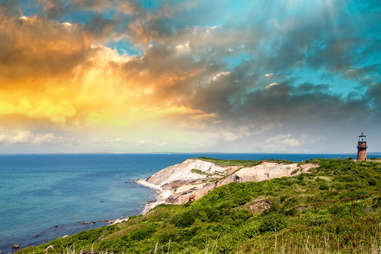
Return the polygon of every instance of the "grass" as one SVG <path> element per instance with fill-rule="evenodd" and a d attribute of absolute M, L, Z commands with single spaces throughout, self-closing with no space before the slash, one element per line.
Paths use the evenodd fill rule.
<path fill-rule="evenodd" d="M 294 162 L 286 160 L 271 159 L 261 160 L 234 160 L 218 159 L 206 157 L 199 157 L 198 159 L 214 163 L 217 165 L 226 167 L 229 166 L 251 167 L 261 164 L 263 161 L 270 162 L 281 163 L 286 164 L 290 164 L 294 163 Z"/>
<path fill-rule="evenodd" d="M 208 177 L 213 176 L 214 176 L 214 175 L 203 171 L 198 169 L 192 169 L 191 172 L 194 173 L 201 175 L 210 176 Z"/>
<path fill-rule="evenodd" d="M 57 239 L 41 246 L 29 247 L 17 253 L 65 253 L 69 250 L 71 254 L 82 252 L 106 253 L 381 253 L 381 192 L 381 164 L 372 161 L 356 162 L 350 159 L 336 159 L 324 160 L 320 159 L 308 161 L 321 165 L 310 173 L 287 178 L 285 177 L 262 182 L 232 183 L 215 189 L 199 200 L 183 205 L 160 205 L 145 215 L 134 216 L 127 222 L 86 231 L 61 239 Z M 264 197 L 270 201 L 272 207 L 262 212 L 253 214 L 246 208 L 255 201 Z M 238 161 L 239 165 L 254 165 L 253 161 Z M 221 163 L 233 164 L 234 161 L 225 161 Z"/>
<path fill-rule="evenodd" d="M 253 160 L 233 160 L 217 159 L 206 157 L 199 157 L 198 159 L 213 163 L 217 165 L 226 167 L 228 166 L 232 166 L 249 167 L 258 165 L 262 162 L 261 161 Z"/>

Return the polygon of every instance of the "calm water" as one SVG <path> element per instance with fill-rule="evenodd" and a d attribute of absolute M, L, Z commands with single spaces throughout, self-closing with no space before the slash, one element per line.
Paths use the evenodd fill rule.
<path fill-rule="evenodd" d="M 300 161 L 312 158 L 325 158 L 354 156 L 355 155 L 283 154 L 139 154 L 95 155 L 8 155 L 0 156 L 0 252 L 7 253 L 11 244 L 18 243 L 23 247 L 41 242 L 106 224 L 102 220 L 136 215 L 140 213 L 146 202 L 154 198 L 154 192 L 138 185 L 133 182 L 138 178 L 147 177 L 159 170 L 172 164 L 181 162 L 190 157 L 208 156 L 217 158 L 236 159 L 266 159 L 273 158 Z M 96 221 L 96 225 L 84 225 L 83 222 L 91 222 Z"/>

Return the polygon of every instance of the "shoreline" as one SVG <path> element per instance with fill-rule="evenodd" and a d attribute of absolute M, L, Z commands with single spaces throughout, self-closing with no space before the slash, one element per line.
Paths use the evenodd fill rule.
<path fill-rule="evenodd" d="M 140 185 L 156 191 L 155 200 L 156 201 L 151 201 L 146 204 L 141 214 L 145 214 L 152 209 L 157 206 L 161 204 L 165 204 L 168 197 L 169 197 L 173 194 L 171 190 L 164 190 L 159 186 L 148 182 L 147 180 L 148 178 L 144 179 L 138 179 L 137 178 L 136 183 Z"/>
<path fill-rule="evenodd" d="M 236 181 L 231 177 L 238 172 L 234 167 L 238 167 L 246 176 L 247 172 L 243 172 L 246 167 L 230 166 L 220 166 L 214 163 L 196 158 L 191 158 L 177 164 L 172 165 L 166 168 L 159 170 L 149 177 L 145 178 L 131 179 L 134 182 L 139 185 L 155 191 L 155 198 L 146 202 L 143 209 L 136 210 L 136 215 L 143 215 L 147 213 L 152 209 L 162 204 L 182 204 L 202 197 L 212 189 L 219 186 L 209 183 L 208 178 L 213 179 L 212 176 L 221 178 L 221 185 L 226 184 L 229 182 Z M 116 224 L 125 222 L 129 220 L 130 216 L 128 217 L 123 217 L 110 219 L 106 219 L 99 221 L 84 221 L 79 223 L 86 225 L 92 225 L 104 223 L 103 225 L 97 225 L 97 227 Z M 242 177 L 239 181 L 249 181 L 254 179 L 245 179 Z M 222 172 L 226 172 L 226 177 L 221 176 Z M 249 169 L 257 166 L 247 166 Z M 62 235 L 56 238 L 64 237 L 67 235 Z M 275 178 L 280 176 L 271 176 Z M 181 187 L 177 187 L 180 183 Z M 201 172 L 195 171 L 195 169 L 200 171 Z M 266 179 L 271 177 L 267 176 Z"/>
<path fill-rule="evenodd" d="M 93 221 L 79 221 L 67 224 L 57 225 L 47 228 L 40 232 L 26 236 L 26 235 L 15 241 L 0 243 L 0 253 L 13 253 L 12 248 L 14 252 L 13 246 L 20 246 L 19 249 L 24 248 L 32 246 L 40 245 L 53 240 L 58 239 L 65 238 L 71 235 L 79 233 L 83 231 L 87 231 L 92 229 L 106 226 L 115 225 L 119 223 L 126 222 L 129 220 L 129 217 L 120 217 L 118 218 L 108 219 L 104 219 Z M 70 227 L 80 228 L 80 230 L 69 233 L 67 232 L 67 228 Z M 56 235 L 52 238 L 43 236 L 47 233 L 52 233 Z"/>

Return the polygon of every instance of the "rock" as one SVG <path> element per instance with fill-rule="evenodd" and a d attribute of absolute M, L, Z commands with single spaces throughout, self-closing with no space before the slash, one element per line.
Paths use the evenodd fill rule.
<path fill-rule="evenodd" d="M 91 224 L 95 225 L 97 223 L 94 221 L 92 222 L 84 222 L 81 224 L 86 225 L 91 225 Z"/>
<path fill-rule="evenodd" d="M 121 217 L 121 218 L 113 220 L 111 220 L 109 221 L 109 225 L 114 225 L 119 223 L 126 222 L 129 220 L 129 217 Z"/>
<path fill-rule="evenodd" d="M 266 200 L 261 200 L 251 203 L 249 207 L 251 212 L 254 214 L 256 214 L 264 211 L 271 208 L 272 204 L 270 200 L 268 200 L 264 199 Z"/>

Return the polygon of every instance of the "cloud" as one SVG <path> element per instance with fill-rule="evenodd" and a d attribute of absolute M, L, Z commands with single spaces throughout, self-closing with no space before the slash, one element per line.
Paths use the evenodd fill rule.
<path fill-rule="evenodd" d="M 269 138 L 266 141 L 266 143 L 271 145 L 272 146 L 278 147 L 278 149 L 286 149 L 289 147 L 297 147 L 301 146 L 302 143 L 297 139 L 295 138 L 290 134 L 284 134 Z"/>
<path fill-rule="evenodd" d="M 274 82 L 273 82 L 269 84 L 265 87 L 267 89 L 272 87 L 275 86 L 280 85 L 278 83 Z"/>
<path fill-rule="evenodd" d="M 176 50 L 180 52 L 180 53 L 185 52 L 189 52 L 190 50 L 190 44 L 191 43 L 187 42 L 183 44 L 179 44 L 176 46 Z"/>
<path fill-rule="evenodd" d="M 366 1 L 373 11 L 357 3 L 338 0 L 331 4 L 329 9 L 318 1 L 307 7 L 297 3 L 292 8 L 283 1 L 276 1 L 269 6 L 267 1 L 246 2 L 239 9 L 229 1 L 160 1 L 151 8 L 143 1 L 37 0 L 26 4 L 17 0 L 0 2 L 0 119 L 9 125 L 13 124 L 20 128 L 47 126 L 52 129 L 66 130 L 78 136 L 80 132 L 122 129 L 126 132 L 160 123 L 161 130 L 168 129 L 180 134 L 175 137 L 186 136 L 198 141 L 206 140 L 205 144 L 210 150 L 231 145 L 258 143 L 276 137 L 274 143 L 295 148 L 306 147 L 308 142 L 299 140 L 299 132 L 311 137 L 319 132 L 330 137 L 345 126 L 347 135 L 358 129 L 368 128 L 376 132 L 374 126 L 379 126 L 381 119 L 381 76 L 379 27 L 380 15 L 378 11 L 380 4 L 376 1 Z M 16 140 L 48 144 L 55 136 L 43 136 L 25 132 L 12 136 Z M 119 136 L 124 142 L 110 141 L 105 143 L 138 144 Z M 137 48 L 139 54 L 120 53 L 132 51 Z M 203 140 L 193 137 L 201 135 Z M 12 139 L 1 137 L 8 142 Z M 155 140 L 152 145 L 161 143 Z"/>
<path fill-rule="evenodd" d="M 263 76 L 267 78 L 272 78 L 273 77 L 273 73 L 267 73 Z"/>
<path fill-rule="evenodd" d="M 36 134 L 33 133 L 29 131 L 19 131 L 11 135 L 12 134 L 6 135 L 0 135 L 0 143 L 5 144 L 24 144 L 32 144 L 36 145 L 47 144 L 58 144 L 64 142 L 64 138 L 60 136 L 56 136 L 56 135 L 52 133 Z"/>
<path fill-rule="evenodd" d="M 85 29 L 75 24 L 71 24 L 70 29 L 58 23 L 40 18 L 36 16 L 23 20 L 5 16 L 0 19 L 0 37 L 4 38 L 0 53 L 0 76 L 3 86 L 0 92 L 0 113 L 3 117 L 22 116 L 29 119 L 44 119 L 59 125 L 78 126 L 96 125 L 100 124 L 127 125 L 140 119 L 150 119 L 179 112 L 183 115 L 186 110 L 192 114 L 196 111 L 172 102 L 168 99 L 164 108 L 155 97 L 167 86 L 173 86 L 180 82 L 185 81 L 200 71 L 198 66 L 190 59 L 185 56 L 177 56 L 175 49 L 155 47 L 147 51 L 144 57 L 121 55 L 116 51 L 102 45 L 97 44 L 97 40 Z M 118 120 L 123 117 L 123 121 Z"/>
<path fill-rule="evenodd" d="M 213 76 L 213 78 L 211 80 L 214 82 L 218 81 L 219 79 L 224 77 L 225 76 L 229 75 L 231 73 L 229 72 L 220 72 Z"/>

